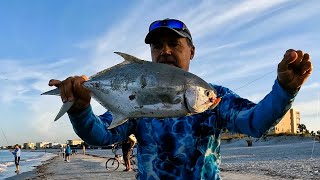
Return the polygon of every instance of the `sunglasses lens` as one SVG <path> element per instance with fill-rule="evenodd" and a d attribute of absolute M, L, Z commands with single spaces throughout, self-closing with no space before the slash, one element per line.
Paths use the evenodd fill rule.
<path fill-rule="evenodd" d="M 149 30 L 150 31 L 151 31 L 157 28 L 162 26 L 162 21 L 157 21 L 155 22 L 154 22 L 150 25 Z"/>
<path fill-rule="evenodd" d="M 171 28 L 179 29 L 183 29 L 184 25 L 182 22 L 175 20 L 170 20 L 168 21 L 167 22 L 167 26 Z"/>
<path fill-rule="evenodd" d="M 167 27 L 177 29 L 182 29 L 182 30 L 184 29 L 184 25 L 181 21 L 175 20 L 162 20 L 164 21 L 159 21 L 153 22 L 150 26 L 149 31 L 151 31 L 157 28 L 162 27 Z"/>

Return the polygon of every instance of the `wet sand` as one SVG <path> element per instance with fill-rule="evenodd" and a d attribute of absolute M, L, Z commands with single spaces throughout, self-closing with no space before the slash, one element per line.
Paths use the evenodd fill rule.
<path fill-rule="evenodd" d="M 40 180 L 46 179 L 51 180 L 84 179 L 82 180 L 89 179 L 122 179 L 127 180 L 136 179 L 135 177 L 137 173 L 132 171 L 130 172 L 124 172 L 124 166 L 120 165 L 119 169 L 115 171 L 107 171 L 105 167 L 105 163 L 108 158 L 103 158 L 94 156 L 86 155 L 79 155 L 71 156 L 71 162 L 65 162 L 61 157 L 57 156 L 44 162 L 43 164 L 39 166 L 33 171 L 20 174 L 13 177 L 8 178 L 8 180 L 19 180 L 23 179 L 32 180 Z M 229 180 L 247 179 L 249 180 L 268 179 L 268 176 L 255 175 L 251 174 L 243 174 L 226 172 L 222 172 L 222 178 Z"/>
<path fill-rule="evenodd" d="M 71 161 L 69 162 L 64 161 L 61 157 L 57 156 L 44 162 L 43 164 L 39 166 L 33 171 L 24 173 L 8 178 L 6 179 L 10 180 L 31 179 L 37 180 L 48 179 L 92 179 L 127 179 L 127 180 L 131 179 L 135 179 L 136 172 L 123 172 L 124 166 L 120 165 L 119 169 L 116 171 L 108 171 L 105 167 L 105 163 L 108 158 L 92 157 L 94 156 L 84 155 L 79 154 L 77 155 L 71 156 Z"/>

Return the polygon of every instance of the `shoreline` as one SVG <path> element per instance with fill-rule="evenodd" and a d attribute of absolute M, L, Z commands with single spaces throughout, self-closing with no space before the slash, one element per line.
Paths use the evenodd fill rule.
<path fill-rule="evenodd" d="M 95 155 L 85 155 L 80 154 L 71 156 L 71 162 L 65 162 L 60 156 L 56 156 L 43 162 L 42 164 L 36 167 L 31 171 L 25 172 L 8 178 L 5 180 L 13 180 L 30 179 L 34 180 L 51 179 L 96 179 L 136 179 L 135 177 L 137 173 L 133 171 L 129 172 L 123 172 L 124 168 L 125 169 L 123 165 L 120 165 L 118 170 L 114 171 L 107 171 L 105 167 L 105 163 L 108 158 L 102 157 Z"/>
<path fill-rule="evenodd" d="M 28 180 L 57 179 L 86 179 L 90 178 L 97 179 L 121 179 L 132 180 L 136 179 L 136 172 L 123 172 L 124 168 L 120 166 L 119 170 L 107 172 L 102 165 L 100 169 L 94 169 L 96 170 L 90 168 L 88 172 L 84 172 L 77 170 L 73 167 L 76 173 L 70 173 L 74 175 L 69 175 L 62 173 L 64 172 L 58 171 L 52 172 L 52 170 L 56 170 L 56 164 L 69 164 L 63 162 L 59 156 L 56 156 L 52 158 L 45 161 L 40 165 L 36 167 L 31 171 L 25 172 L 15 176 L 7 178 L 6 180 L 19 180 L 23 179 Z M 221 171 L 221 178 L 228 180 L 236 180 L 243 179 L 252 180 L 271 179 L 275 177 L 263 175 L 259 175 L 247 173 L 243 173 L 226 171 Z M 100 164 L 101 161 L 106 160 L 106 158 L 102 158 L 96 155 L 77 155 L 79 159 L 85 158 L 89 159 L 94 162 Z M 88 165 L 81 164 L 86 167 Z M 284 179 L 278 178 L 280 180 Z"/>
<path fill-rule="evenodd" d="M 7 180 L 14 180 L 29 179 L 40 178 L 39 175 L 41 173 L 45 172 L 47 165 L 51 163 L 56 159 L 60 157 L 59 156 L 55 156 L 51 158 L 42 162 L 41 163 L 40 165 L 36 166 L 35 167 L 35 168 L 30 171 L 28 171 L 9 177 L 5 179 Z"/>
<path fill-rule="evenodd" d="M 72 176 L 64 175 L 64 172 L 58 171 L 52 172 L 52 167 L 54 171 L 58 169 L 55 168 L 57 164 L 69 164 L 62 161 L 60 156 L 55 156 L 55 157 L 48 159 L 31 171 L 24 172 L 20 174 L 8 178 L 5 180 L 19 180 L 23 179 L 28 180 L 57 179 L 66 179 L 70 178 L 75 179 L 85 179 L 89 178 L 100 179 L 121 179 L 134 180 L 137 172 L 123 172 L 124 168 L 120 166 L 118 171 L 107 172 L 102 165 L 100 169 L 95 169 L 95 172 L 91 167 L 89 172 L 84 172 L 77 170 Z M 222 171 L 221 174 L 221 178 L 229 180 L 235 180 L 244 179 L 253 180 L 268 179 L 273 178 L 270 176 L 258 175 L 247 173 L 232 172 Z M 107 158 L 96 156 L 98 155 L 76 155 L 81 159 L 85 158 L 89 159 L 94 162 L 100 164 L 99 162 L 105 161 Z M 104 172 L 100 173 L 102 169 Z M 87 167 L 87 165 L 81 164 L 83 165 Z M 72 167 L 75 169 L 77 168 Z"/>
<path fill-rule="evenodd" d="M 271 179 L 283 180 L 292 179 L 320 179 L 320 143 L 307 139 L 302 140 L 299 138 L 284 137 L 280 138 L 271 138 L 266 141 L 254 141 L 253 146 L 249 147 L 246 145 L 245 140 L 235 140 L 229 143 L 225 143 L 221 145 L 221 153 L 222 157 L 221 168 L 221 178 L 225 180 L 231 180 L 246 179 L 250 180 Z M 124 166 L 120 164 L 118 171 L 107 171 L 105 167 L 105 163 L 112 154 L 111 150 L 88 150 L 86 155 L 79 154 L 71 156 L 71 163 L 64 162 L 61 156 L 56 156 L 43 162 L 32 171 L 25 172 L 7 179 L 11 180 L 30 179 L 118 179 L 135 179 L 137 172 L 123 172 Z"/>

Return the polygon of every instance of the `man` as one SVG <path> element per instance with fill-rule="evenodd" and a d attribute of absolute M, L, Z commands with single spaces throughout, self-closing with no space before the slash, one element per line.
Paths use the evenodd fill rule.
<path fill-rule="evenodd" d="M 10 152 L 14 155 L 16 168 L 15 172 L 18 174 L 20 169 L 19 167 L 21 152 L 21 150 L 18 144 L 16 144 L 15 147 L 14 151 L 12 151 Z"/>
<path fill-rule="evenodd" d="M 278 64 L 278 76 L 270 93 L 257 104 L 242 98 L 230 90 L 222 86 L 212 85 L 217 91 L 219 97 L 223 97 L 218 106 L 213 110 L 208 110 L 202 113 L 184 117 L 159 120 L 155 118 L 142 118 L 135 120 L 131 120 L 113 129 L 107 129 L 112 120 L 112 115 L 109 111 L 100 116 L 94 115 L 90 105 L 90 96 L 89 91 L 81 86 L 85 78 L 78 76 L 70 77 L 63 81 L 55 80 L 50 80 L 48 85 L 60 87 L 62 102 L 75 101 L 75 105 L 67 112 L 76 133 L 89 144 L 98 145 L 106 145 L 125 140 L 131 134 L 135 134 L 139 144 L 137 157 L 138 161 L 139 179 L 220 179 L 220 138 L 223 127 L 232 132 L 243 133 L 255 137 L 260 137 L 273 125 L 279 121 L 290 108 L 295 97 L 300 88 L 310 75 L 312 71 L 312 66 L 309 54 L 291 49 L 285 53 L 283 60 Z M 178 67 L 186 71 L 190 70 L 189 65 L 195 54 L 195 48 L 190 31 L 183 22 L 171 18 L 153 22 L 145 39 L 145 44 L 150 44 L 152 61 L 158 63 L 163 63 Z"/>
<path fill-rule="evenodd" d="M 67 146 L 65 150 L 65 161 L 70 162 L 70 160 L 71 148 L 69 144 L 67 144 Z"/>
<path fill-rule="evenodd" d="M 62 151 L 63 155 L 62 153 L 63 156 L 63 159 L 65 159 L 65 147 L 63 147 Z"/>
<path fill-rule="evenodd" d="M 122 145 L 122 149 L 123 157 L 126 169 L 123 171 L 129 171 L 133 170 L 131 168 L 130 158 L 132 153 L 132 149 L 136 143 L 136 139 L 134 135 L 132 133 L 128 138 L 127 140 L 123 141 Z"/>

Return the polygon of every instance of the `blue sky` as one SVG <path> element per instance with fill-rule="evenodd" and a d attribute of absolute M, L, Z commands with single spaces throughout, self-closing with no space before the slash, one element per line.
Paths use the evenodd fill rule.
<path fill-rule="evenodd" d="M 240 95 L 257 103 L 270 91 L 276 77 L 277 65 L 288 48 L 300 49 L 311 54 L 314 67 L 314 72 L 296 97 L 293 107 L 301 112 L 301 123 L 305 124 L 309 130 L 320 130 L 320 121 L 319 117 L 320 105 L 320 87 L 319 76 L 320 56 L 319 51 L 320 37 L 319 12 L 320 2 L 315 0 L 303 1 L 294 0 L 226 1 L 200 1 L 188 0 L 174 1 L 168 0 L 150 1 L 144 0 L 126 1 L 122 0 L 114 1 L 81 0 L 57 1 L 40 0 L 22 1 L 13 0 L 9 1 L 0 1 L 0 107 L 1 111 L 0 126 L 4 132 L 10 144 L 28 142 L 50 141 L 63 142 L 68 139 L 77 138 L 67 116 L 54 123 L 53 120 L 61 105 L 60 97 L 40 96 L 41 93 L 51 89 L 47 84 L 50 79 L 64 79 L 69 76 L 76 75 L 90 75 L 121 62 L 122 58 L 112 52 L 117 51 L 128 53 L 142 59 L 151 60 L 149 46 L 143 43 L 149 26 L 152 21 L 169 17 L 180 19 L 186 23 L 192 34 L 196 48 L 196 54 L 191 63 L 190 71 L 196 74 L 209 82 L 228 87 Z M 97 103 L 93 102 L 94 111 L 99 115 L 106 110 Z M 2 134 L 0 140 L 0 145 L 8 145 Z M 242 86 L 254 80 L 254 82 L 246 86 Z"/>

